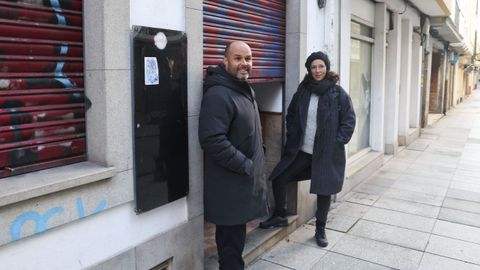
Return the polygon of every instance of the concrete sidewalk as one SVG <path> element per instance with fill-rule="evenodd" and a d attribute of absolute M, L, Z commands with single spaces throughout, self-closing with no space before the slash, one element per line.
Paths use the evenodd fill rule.
<path fill-rule="evenodd" d="M 313 220 L 299 228 L 286 239 L 282 241 L 250 265 L 248 270 L 324 269 L 339 270 L 378 269 L 465 270 L 480 270 L 480 90 L 476 90 L 470 97 L 440 120 L 422 131 L 421 137 L 400 152 L 373 175 L 334 205 L 329 217 L 327 234 L 330 244 L 326 249 L 317 247 L 313 238 L 315 228 Z"/>

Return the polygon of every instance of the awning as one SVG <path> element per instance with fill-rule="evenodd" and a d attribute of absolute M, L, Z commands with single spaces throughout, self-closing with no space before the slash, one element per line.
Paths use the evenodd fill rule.
<path fill-rule="evenodd" d="M 450 3 L 448 3 L 444 0 L 411 0 L 410 3 L 411 4 L 418 8 L 421 12 L 431 17 L 440 16 L 450 16 L 452 13 L 453 8 Z"/>
<path fill-rule="evenodd" d="M 443 40 L 450 43 L 461 43 L 463 39 L 456 26 L 450 17 L 431 17 L 430 33 L 435 37 Z"/>
<path fill-rule="evenodd" d="M 464 41 L 457 43 L 451 43 L 449 44 L 452 49 L 456 52 L 461 55 L 466 55 L 471 56 L 472 54 L 472 52 Z"/>

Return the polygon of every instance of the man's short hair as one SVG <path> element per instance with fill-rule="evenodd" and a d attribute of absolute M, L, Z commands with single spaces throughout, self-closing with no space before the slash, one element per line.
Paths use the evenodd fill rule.
<path fill-rule="evenodd" d="M 237 40 L 232 40 L 234 41 L 229 41 L 226 46 L 225 48 L 224 55 L 226 58 L 230 52 L 231 45 L 236 42 L 240 42 L 246 44 L 248 46 L 250 45 L 246 42 Z"/>
<path fill-rule="evenodd" d="M 235 41 L 229 41 L 226 46 L 225 48 L 224 55 L 226 57 L 227 57 L 230 51 L 231 44 Z"/>

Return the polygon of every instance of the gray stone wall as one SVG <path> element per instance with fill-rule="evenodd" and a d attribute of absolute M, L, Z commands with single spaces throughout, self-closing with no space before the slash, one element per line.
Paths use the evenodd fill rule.
<path fill-rule="evenodd" d="M 113 269 L 120 270 L 146 270 L 151 269 L 166 261 L 170 262 L 170 269 L 175 270 L 188 270 L 203 269 L 203 234 L 198 232 L 198 228 L 203 226 L 203 216 L 191 220 L 187 223 L 182 224 L 174 229 L 161 234 L 144 243 L 92 267 L 87 270 L 109 270 Z"/>

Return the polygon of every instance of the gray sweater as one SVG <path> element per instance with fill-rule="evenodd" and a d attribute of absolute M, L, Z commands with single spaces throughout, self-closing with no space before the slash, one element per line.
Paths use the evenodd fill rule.
<path fill-rule="evenodd" d="M 311 154 L 313 153 L 313 150 L 315 135 L 317 128 L 317 109 L 318 105 L 319 97 L 318 95 L 312 94 L 310 98 L 307 117 L 306 128 L 303 139 L 302 145 L 300 149 L 302 151 L 306 153 Z"/>

